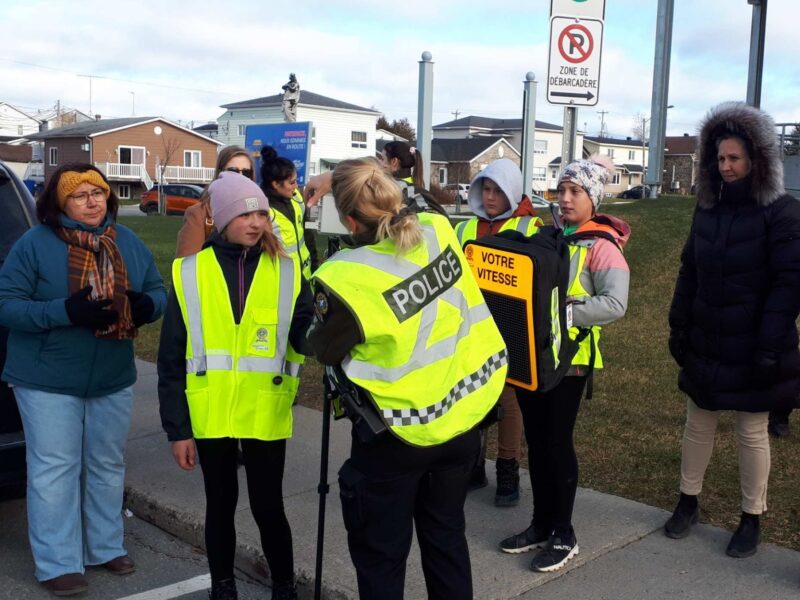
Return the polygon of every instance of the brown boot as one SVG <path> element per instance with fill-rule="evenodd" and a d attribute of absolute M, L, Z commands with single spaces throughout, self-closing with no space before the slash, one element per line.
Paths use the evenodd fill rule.
<path fill-rule="evenodd" d="M 88 590 L 88 583 L 82 573 L 67 573 L 51 579 L 40 582 L 44 587 L 57 596 L 68 596 L 83 593 Z"/>

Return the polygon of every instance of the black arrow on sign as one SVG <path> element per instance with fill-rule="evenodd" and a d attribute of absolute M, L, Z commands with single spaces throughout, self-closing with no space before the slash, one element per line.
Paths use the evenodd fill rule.
<path fill-rule="evenodd" d="M 580 98 L 584 98 L 587 100 L 591 100 L 595 96 L 589 91 L 581 93 L 561 92 L 553 92 L 549 95 L 559 97 Z"/>

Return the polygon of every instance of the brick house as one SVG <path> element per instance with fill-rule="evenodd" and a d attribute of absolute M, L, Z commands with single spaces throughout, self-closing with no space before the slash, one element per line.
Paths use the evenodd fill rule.
<path fill-rule="evenodd" d="M 125 199 L 137 197 L 157 182 L 161 173 L 164 182 L 205 184 L 212 180 L 218 149 L 222 143 L 158 117 L 132 117 L 84 122 L 25 136 L 29 141 L 44 143 L 44 177 L 46 182 L 59 165 L 71 162 L 90 162 L 104 172 L 118 196 Z"/>
<path fill-rule="evenodd" d="M 665 136 L 665 143 L 664 168 L 662 184 L 662 191 L 681 194 L 690 194 L 695 183 L 697 171 L 697 137 L 686 133 L 681 136 Z"/>
<path fill-rule="evenodd" d="M 521 160 L 521 156 L 518 150 L 504 137 L 474 137 L 476 138 L 442 139 L 434 138 L 431 143 L 431 187 L 442 187 L 450 183 L 469 183 L 475 175 L 491 163 L 500 158 L 507 158 L 519 165 Z"/>

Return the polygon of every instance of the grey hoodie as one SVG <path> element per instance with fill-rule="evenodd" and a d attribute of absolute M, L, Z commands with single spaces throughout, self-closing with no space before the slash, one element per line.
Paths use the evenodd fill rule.
<path fill-rule="evenodd" d="M 509 159 L 503 158 L 493 162 L 475 176 L 471 182 L 468 197 L 468 204 L 473 213 L 480 218 L 491 221 L 509 218 L 517 208 L 522 198 L 523 192 L 522 175 L 518 166 Z M 485 213 L 482 196 L 483 178 L 488 178 L 495 182 L 508 198 L 510 205 L 509 210 L 491 219 Z"/>

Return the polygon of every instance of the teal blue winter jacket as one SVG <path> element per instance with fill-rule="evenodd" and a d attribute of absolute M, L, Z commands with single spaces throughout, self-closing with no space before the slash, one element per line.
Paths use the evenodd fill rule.
<path fill-rule="evenodd" d="M 9 384 L 48 392 L 87 398 L 110 394 L 132 385 L 136 379 L 133 340 L 98 339 L 90 329 L 72 325 L 65 310 L 65 300 L 69 295 L 67 269 L 68 246 L 48 225 L 37 225 L 15 243 L 0 271 L 0 324 L 10 329 L 7 358 L 2 377 Z M 158 320 L 166 306 L 166 291 L 151 252 L 131 230 L 116 224 L 117 235 L 116 240 L 127 269 L 130 289 L 147 293 L 152 299 L 155 306 L 151 321 Z M 88 228 L 63 216 L 60 222 L 67 227 Z"/>

